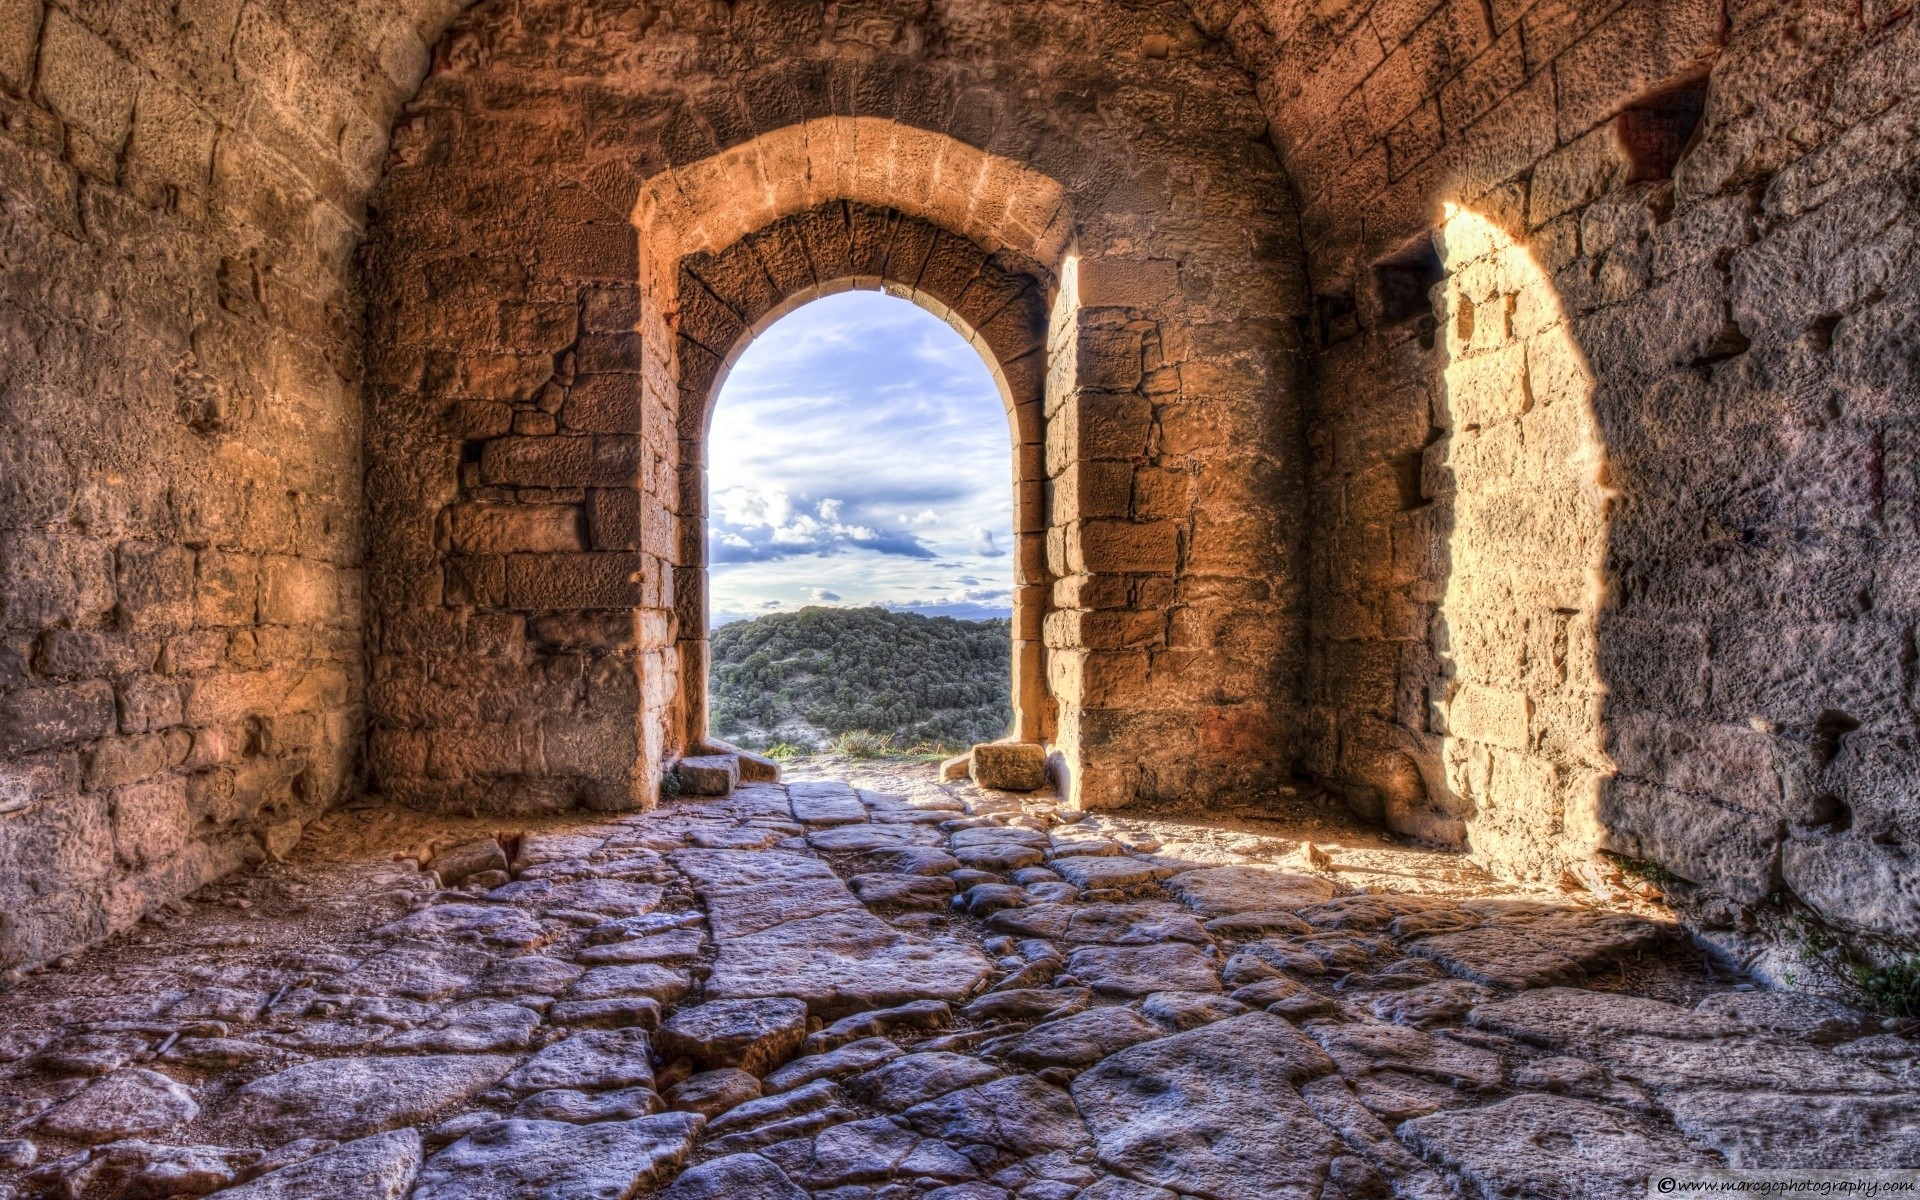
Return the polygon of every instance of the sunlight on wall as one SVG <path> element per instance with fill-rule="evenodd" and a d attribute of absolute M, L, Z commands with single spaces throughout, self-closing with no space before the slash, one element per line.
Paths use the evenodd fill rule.
<path fill-rule="evenodd" d="M 1476 856 L 1508 875 L 1551 880 L 1595 851 L 1601 833 L 1596 814 L 1599 787 L 1613 771 L 1602 741 L 1603 684 L 1597 670 L 1596 624 L 1602 601 L 1609 489 L 1605 454 L 1592 405 L 1595 380 L 1551 281 L 1529 251 L 1494 221 L 1451 203 L 1438 241 L 1446 270 L 1444 411 L 1433 418 L 1451 436 L 1429 451 L 1428 466 L 1451 472 L 1455 503 L 1445 595 L 1434 638 L 1450 676 L 1445 696 L 1434 696 L 1450 789 L 1470 801 L 1469 841 Z"/>

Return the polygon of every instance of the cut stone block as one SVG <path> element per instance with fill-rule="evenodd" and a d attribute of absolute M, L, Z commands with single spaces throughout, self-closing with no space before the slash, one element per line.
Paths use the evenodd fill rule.
<path fill-rule="evenodd" d="M 1013 791 L 1035 791 L 1048 787 L 1046 751 L 1044 747 L 1033 743 L 984 743 L 975 746 L 971 753 L 971 775 L 974 782 L 983 788 Z"/>
<path fill-rule="evenodd" d="M 737 756 L 729 754 L 681 758 L 675 770 L 681 782 L 681 794 L 697 796 L 728 796 L 740 782 L 741 774 L 740 760 Z"/>

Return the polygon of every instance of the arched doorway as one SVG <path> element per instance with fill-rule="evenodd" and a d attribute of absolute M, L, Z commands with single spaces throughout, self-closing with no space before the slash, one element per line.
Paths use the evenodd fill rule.
<path fill-rule="evenodd" d="M 851 737 L 855 746 L 923 747 L 944 753 L 1005 736 L 1010 730 L 1011 527 L 1008 435 L 997 387 L 983 359 L 953 328 L 911 302 L 874 290 L 851 290 L 817 298 L 784 316 L 751 341 L 721 384 L 708 429 L 709 730 L 749 750 L 818 751 Z"/>
<path fill-rule="evenodd" d="M 680 747 L 704 746 L 710 734 L 709 662 L 708 449 L 712 415 L 727 374 L 759 333 L 812 300 L 853 289 L 881 290 L 912 302 L 946 322 L 981 355 L 1005 406 L 1011 440 L 1012 532 L 1013 736 L 1027 741 L 1048 741 L 1055 712 L 1047 690 L 1041 639 L 1050 587 L 1046 564 L 1042 407 L 1050 273 L 1007 252 L 991 255 L 975 243 L 899 210 L 841 201 L 784 218 L 716 252 L 683 258 L 676 283 L 676 349 L 681 370 L 680 518 L 682 561 L 675 573 Z"/>

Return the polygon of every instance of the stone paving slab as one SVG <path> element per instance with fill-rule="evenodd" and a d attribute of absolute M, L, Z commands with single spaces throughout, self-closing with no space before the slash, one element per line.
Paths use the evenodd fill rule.
<path fill-rule="evenodd" d="M 1920 1161 L 1920 1044 L 1903 1025 L 1827 1000 L 1759 992 L 1702 968 L 1657 921 L 1511 894 L 1362 892 L 1284 839 L 1130 817 L 1060 813 L 1045 798 L 994 798 L 916 767 L 879 763 L 841 780 L 745 785 L 731 797 L 598 822 L 575 820 L 487 850 L 470 826 L 445 844 L 511 870 L 451 889 L 376 852 L 327 871 L 295 864 L 264 869 L 244 908 L 211 907 L 194 933 L 145 933 L 17 990 L 0 1046 L 0 1195 L 164 1196 L 169 1178 L 251 1200 L 328 1200 L 346 1194 L 416 1200 L 663 1195 L 678 1200 L 1112 1200 L 1628 1195 L 1653 1167 Z"/>

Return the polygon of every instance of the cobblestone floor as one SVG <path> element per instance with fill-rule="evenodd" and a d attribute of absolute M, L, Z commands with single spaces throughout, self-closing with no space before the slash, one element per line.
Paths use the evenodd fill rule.
<path fill-rule="evenodd" d="M 1418 851 L 1301 811 L 1280 818 L 1077 817 L 1046 802 L 937 783 L 929 766 L 883 762 L 618 819 L 501 823 L 351 807 L 316 825 L 293 858 L 214 888 L 109 943 L 23 980 L 0 1000 L 0 1196 L 498 1199 L 654 1196 L 683 1200 L 1072 1200 L 1637 1196 L 1648 1169 L 1677 1166 L 1920 1165 L 1920 1042 L 1900 1027 L 1823 1000 L 1765 992 L 1711 970 L 1652 908 L 1601 910 L 1496 885 L 1456 856 Z"/>

